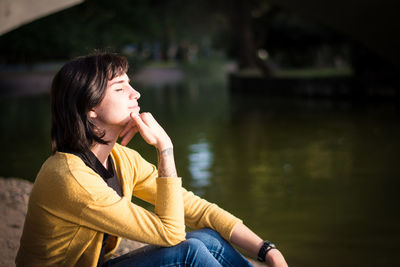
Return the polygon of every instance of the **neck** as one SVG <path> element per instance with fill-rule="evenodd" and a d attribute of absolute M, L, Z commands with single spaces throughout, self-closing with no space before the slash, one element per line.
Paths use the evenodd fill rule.
<path fill-rule="evenodd" d="M 120 130 L 107 129 L 105 130 L 106 134 L 103 138 L 105 140 L 109 141 L 108 144 L 103 144 L 95 143 L 90 150 L 91 150 L 106 169 L 108 169 L 107 162 L 108 157 L 110 154 L 118 138 L 120 131 Z"/>
<path fill-rule="evenodd" d="M 107 160 L 115 143 L 116 142 L 110 142 L 109 144 L 105 145 L 96 143 L 91 149 L 91 150 L 102 164 L 106 169 L 108 169 Z"/>

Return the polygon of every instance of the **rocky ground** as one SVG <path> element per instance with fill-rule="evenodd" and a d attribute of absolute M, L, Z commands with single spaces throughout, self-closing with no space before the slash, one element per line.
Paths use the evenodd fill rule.
<path fill-rule="evenodd" d="M 16 178 L 0 178 L 0 215 L 2 221 L 0 225 L 0 267 L 15 266 L 14 261 L 19 245 L 19 242 L 27 209 L 27 205 L 30 192 L 32 188 L 32 183 L 28 181 Z M 145 244 L 134 241 L 123 239 L 116 253 L 121 255 L 145 245 Z M 261 266 L 257 262 L 253 261 L 254 266 Z"/>

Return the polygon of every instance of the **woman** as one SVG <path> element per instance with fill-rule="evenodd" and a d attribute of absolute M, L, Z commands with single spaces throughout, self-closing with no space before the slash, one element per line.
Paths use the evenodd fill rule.
<path fill-rule="evenodd" d="M 126 58 L 113 54 L 96 54 L 72 60 L 63 66 L 54 78 L 51 91 L 52 107 L 52 127 L 51 131 L 53 155 L 46 160 L 38 174 L 30 197 L 26 219 L 16 262 L 17 266 L 208 266 L 252 266 L 249 262 L 229 244 L 226 239 L 246 250 L 271 266 L 286 266 L 283 256 L 270 242 L 264 241 L 245 226 L 242 221 L 217 206 L 198 197 L 181 187 L 181 181 L 176 172 L 173 153 L 173 143 L 167 134 L 150 113 L 139 113 L 138 101 L 140 94 L 130 86 L 127 74 L 128 64 Z M 144 160 L 137 152 L 125 146 L 137 132 L 145 141 L 156 148 L 158 155 L 158 168 Z M 117 258 L 111 258 L 118 245 L 121 237 L 152 244 L 143 248 Z M 153 213 L 130 202 L 133 195 L 155 205 Z M 185 233 L 185 226 L 198 230 Z M 116 142 L 122 136 L 121 145 Z"/>

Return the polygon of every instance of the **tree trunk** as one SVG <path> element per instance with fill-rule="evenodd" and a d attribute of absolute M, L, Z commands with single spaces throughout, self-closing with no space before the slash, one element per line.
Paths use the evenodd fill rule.
<path fill-rule="evenodd" d="M 244 0 L 233 0 L 232 25 L 233 27 L 232 32 L 234 37 L 235 47 L 237 53 L 238 59 L 239 69 L 251 68 L 255 68 L 257 67 L 255 59 L 256 52 L 251 22 L 251 9 L 248 1 Z"/>
<path fill-rule="evenodd" d="M 265 75 L 270 75 L 272 72 L 270 66 L 264 61 L 257 57 L 257 50 L 252 22 L 251 8 L 250 3 L 246 0 L 233 0 L 233 8 L 231 14 L 231 20 L 233 39 L 234 43 L 235 55 L 237 55 L 239 70 L 248 69 L 258 69 Z"/>

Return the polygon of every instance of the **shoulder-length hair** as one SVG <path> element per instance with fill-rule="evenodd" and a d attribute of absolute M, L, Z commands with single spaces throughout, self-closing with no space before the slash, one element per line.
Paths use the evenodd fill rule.
<path fill-rule="evenodd" d="M 90 149 L 95 142 L 107 145 L 108 141 L 103 139 L 105 133 L 99 130 L 93 123 L 88 115 L 89 111 L 100 103 L 104 97 L 107 87 L 108 81 L 127 72 L 128 68 L 128 63 L 126 58 L 117 54 L 105 53 L 98 53 L 90 55 L 76 58 L 68 62 L 58 71 L 53 80 L 51 90 L 51 134 L 52 152 L 61 151 L 65 151 L 84 152 Z"/>

